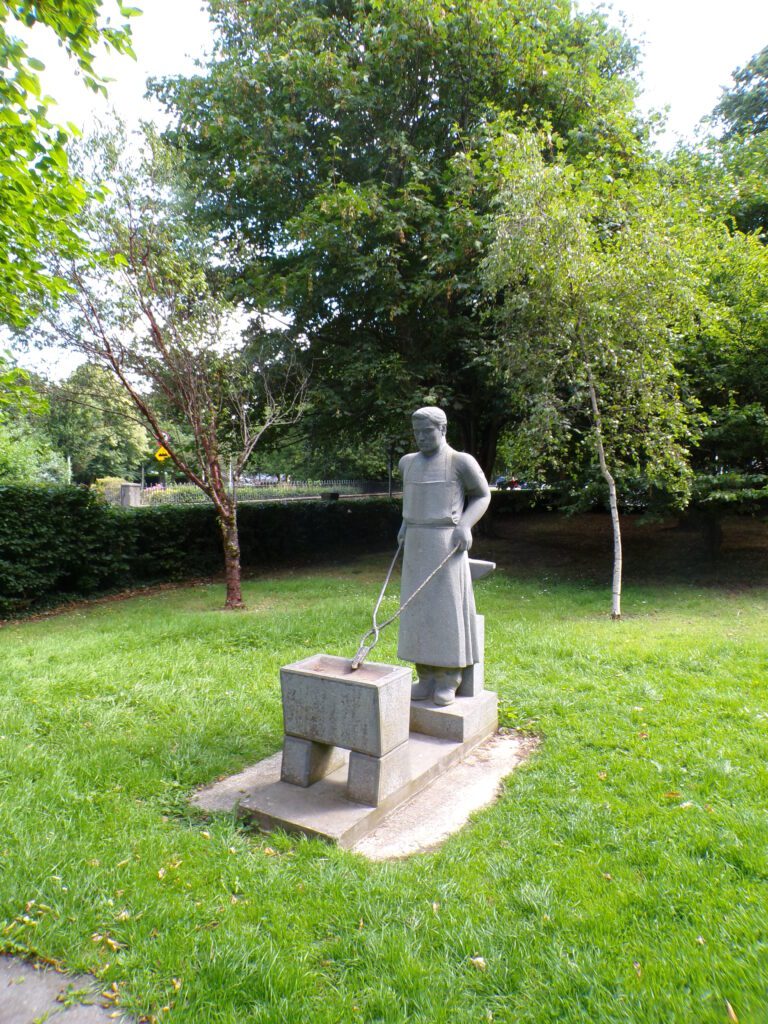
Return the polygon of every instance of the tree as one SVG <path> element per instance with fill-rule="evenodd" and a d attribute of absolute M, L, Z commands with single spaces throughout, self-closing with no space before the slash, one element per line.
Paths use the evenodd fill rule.
<path fill-rule="evenodd" d="M 703 432 L 693 454 L 695 468 L 702 472 L 715 473 L 726 471 L 747 473 L 768 472 L 768 247 L 755 235 L 719 227 L 702 244 L 697 255 L 705 301 L 697 328 L 682 344 L 679 363 L 704 412 Z"/>
<path fill-rule="evenodd" d="M 329 445 L 353 445 L 363 436 L 401 437 L 414 406 L 439 401 L 461 433 L 458 440 L 490 473 L 499 430 L 515 413 L 489 352 L 492 338 L 479 313 L 482 295 L 478 269 L 485 247 L 493 182 L 455 174 L 451 162 L 465 150 L 479 148 L 500 111 L 513 112 L 520 124 L 547 125 L 552 136 L 562 139 L 571 159 L 592 159 L 609 168 L 630 164 L 643 145 L 643 129 L 633 114 L 635 49 L 599 15 L 573 14 L 570 0 L 229 0 L 215 0 L 210 6 L 217 34 L 215 57 L 206 75 L 163 82 L 155 90 L 177 119 L 171 136 L 197 185 L 197 213 L 212 238 L 225 237 L 236 261 L 228 268 L 231 292 L 252 310 L 278 312 L 314 370 L 308 428 Z"/>
<path fill-rule="evenodd" d="M 747 233 L 755 232 L 760 233 L 765 243 L 768 238 L 768 45 L 744 66 L 733 73 L 734 87 L 723 91 L 723 95 L 714 109 L 711 120 L 721 129 L 721 137 L 709 143 L 715 161 L 714 176 L 728 184 L 726 209 L 736 228 Z"/>
<path fill-rule="evenodd" d="M 70 460 L 73 479 L 79 483 L 91 483 L 99 477 L 111 476 L 135 479 L 137 469 L 150 455 L 150 437 L 133 403 L 113 374 L 98 364 L 83 363 L 62 384 L 48 387 L 48 409 L 41 423 L 53 446 Z"/>
<path fill-rule="evenodd" d="M 176 468 L 209 497 L 216 510 L 223 543 L 226 580 L 226 608 L 242 607 L 236 492 L 227 488 L 224 466 L 231 457 L 236 478 L 269 427 L 295 419 L 301 410 L 303 381 L 280 351 L 263 352 L 257 361 L 251 348 L 242 344 L 238 309 L 215 294 L 209 279 L 209 255 L 204 240 L 191 230 L 185 218 L 186 198 L 172 158 L 150 131 L 141 154 L 134 160 L 123 156 L 126 140 L 118 133 L 96 142 L 89 158 L 101 161 L 103 181 L 109 181 L 109 195 L 103 203 L 89 205 L 80 224 L 92 255 L 59 268 L 72 290 L 58 308 L 49 305 L 43 339 L 72 346 L 112 374 L 148 427 L 156 442 L 166 448 Z M 190 442 L 172 428 L 174 420 L 184 423 Z"/>
<path fill-rule="evenodd" d="M 128 24 L 116 27 L 100 20 L 103 0 L 59 0 L 55 3 L 0 0 L 0 157 L 0 318 L 4 323 L 17 326 L 26 322 L 45 296 L 60 294 L 65 284 L 48 270 L 47 257 L 51 251 L 73 252 L 78 242 L 71 222 L 85 198 L 85 185 L 70 173 L 66 149 L 67 133 L 48 119 L 48 100 L 42 97 L 37 73 L 44 65 L 29 54 L 23 42 L 11 34 L 9 23 L 11 18 L 29 27 L 40 24 L 49 26 L 81 69 L 86 86 L 104 91 L 104 83 L 95 70 L 94 51 L 99 40 L 118 52 L 131 53 Z M 125 19 L 137 11 L 117 1 L 119 12 Z"/>
<path fill-rule="evenodd" d="M 52 447 L 44 431 L 23 417 L 15 417 L 0 422 L 0 483 L 32 484 L 37 483 L 65 482 L 67 477 L 67 467 L 64 459 Z"/>
<path fill-rule="evenodd" d="M 28 372 L 13 364 L 10 357 L 0 354 L 0 482 L 23 483 L 65 479 L 65 463 L 52 448 L 49 440 L 32 419 L 45 412 L 47 405 Z"/>
<path fill-rule="evenodd" d="M 714 110 L 714 117 L 725 125 L 725 137 L 746 136 L 756 136 L 768 130 L 768 45 L 752 57 L 745 67 L 736 69 L 732 76 L 735 85 L 730 89 L 724 90 L 723 95 Z"/>
<path fill-rule="evenodd" d="M 9 355 L 0 353 L 0 423 L 11 411 L 23 411 L 32 410 L 39 411 L 43 407 L 43 403 L 35 389 L 31 386 L 29 373 L 14 364 Z"/>
<path fill-rule="evenodd" d="M 527 408 L 527 432 L 542 462 L 546 459 L 571 472 L 587 457 L 596 462 L 607 487 L 614 539 L 612 618 L 621 616 L 622 555 L 617 474 L 639 469 L 652 481 L 676 492 L 682 504 L 690 485 L 687 446 L 693 432 L 691 410 L 685 408 L 674 363 L 677 335 L 692 328 L 696 277 L 689 257 L 694 241 L 686 236 L 676 196 L 665 194 L 664 183 L 649 171 L 644 182 L 615 180 L 589 170 L 578 171 L 559 159 L 544 162 L 541 137 L 530 135 L 503 141 L 506 181 L 501 189 L 495 239 L 484 265 L 486 284 L 497 304 L 491 317 L 498 332 L 499 357 Z"/>
<path fill-rule="evenodd" d="M 702 409 L 704 430 L 692 454 L 693 468 L 704 474 L 740 473 L 750 475 L 768 470 L 768 227 L 768 47 L 734 73 L 734 87 L 724 91 L 711 119 L 722 131 L 721 137 L 711 136 L 699 146 L 676 151 L 670 167 L 689 206 L 703 208 L 714 229 L 701 237 L 697 253 L 704 301 L 697 329 L 684 340 L 679 363 Z"/>

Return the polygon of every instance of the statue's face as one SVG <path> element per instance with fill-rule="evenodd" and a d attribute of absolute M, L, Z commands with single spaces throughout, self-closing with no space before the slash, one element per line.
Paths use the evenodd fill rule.
<path fill-rule="evenodd" d="M 416 444 L 420 452 L 424 454 L 431 454 L 437 451 L 440 447 L 444 438 L 444 431 L 442 427 L 428 419 L 417 418 L 413 420 L 413 431 Z"/>

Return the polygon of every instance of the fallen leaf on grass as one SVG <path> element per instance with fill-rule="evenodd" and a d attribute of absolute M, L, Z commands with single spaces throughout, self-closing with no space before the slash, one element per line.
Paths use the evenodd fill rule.
<path fill-rule="evenodd" d="M 487 970 L 487 964 L 485 960 L 482 956 L 477 955 L 469 958 L 469 962 L 478 970 L 483 971 Z"/>
<path fill-rule="evenodd" d="M 597 776 L 600 781 L 605 781 L 607 778 L 607 772 L 605 771 L 601 771 L 597 773 Z"/>
<path fill-rule="evenodd" d="M 671 790 L 664 793 L 664 797 L 671 800 L 674 799 L 679 799 L 682 795 L 679 791 L 675 790 Z"/>
<path fill-rule="evenodd" d="M 699 935 L 696 940 L 701 946 L 705 945 L 706 941 L 703 937 L 703 936 Z"/>
<path fill-rule="evenodd" d="M 643 973 L 641 964 L 637 960 L 633 961 L 633 966 L 638 977 L 641 978 Z"/>
<path fill-rule="evenodd" d="M 726 998 L 725 1002 L 728 1018 L 734 1024 L 738 1024 L 738 1018 L 733 1008 L 728 1000 Z"/>

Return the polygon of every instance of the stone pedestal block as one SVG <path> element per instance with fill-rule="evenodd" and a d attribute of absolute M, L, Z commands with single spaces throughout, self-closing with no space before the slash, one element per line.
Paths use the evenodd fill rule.
<path fill-rule="evenodd" d="M 353 672 L 350 660 L 329 655 L 316 655 L 280 669 L 285 734 L 332 746 L 339 746 L 361 753 L 380 757 L 408 739 L 411 677 L 410 668 L 368 662 Z"/>
<path fill-rule="evenodd" d="M 480 654 L 480 660 L 475 664 L 465 667 L 462 671 L 462 680 L 457 690 L 457 696 L 464 697 L 475 697 L 484 690 L 484 659 L 485 637 L 485 616 L 477 615 L 476 620 Z"/>
<path fill-rule="evenodd" d="M 338 747 L 319 743 L 286 735 L 284 738 L 281 771 L 281 780 L 298 786 L 307 787 L 341 767 L 346 760 L 346 752 Z"/>
<path fill-rule="evenodd" d="M 498 724 L 498 699 L 496 694 L 488 691 L 483 691 L 475 697 L 457 697 L 454 703 L 445 707 L 440 707 L 431 702 L 412 702 L 410 719 L 411 731 L 422 734 L 463 743 L 469 741 L 480 735 L 486 735 L 494 731 Z"/>
<path fill-rule="evenodd" d="M 408 743 L 405 742 L 381 757 L 375 757 L 355 752 L 350 753 L 347 787 L 348 798 L 358 803 L 376 806 L 392 794 L 406 786 L 410 780 L 411 770 Z"/>
<path fill-rule="evenodd" d="M 140 484 L 136 483 L 125 483 L 120 485 L 119 500 L 122 507 L 139 507 L 142 503 L 142 488 Z"/>

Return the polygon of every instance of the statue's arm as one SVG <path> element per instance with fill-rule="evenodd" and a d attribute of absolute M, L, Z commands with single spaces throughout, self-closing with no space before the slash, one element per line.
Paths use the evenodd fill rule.
<path fill-rule="evenodd" d="M 461 551 L 469 550 L 472 544 L 472 528 L 480 519 L 489 507 L 491 499 L 491 492 L 486 479 L 479 465 L 473 457 L 463 453 L 458 468 L 460 477 L 464 486 L 466 497 L 464 510 L 454 531 L 453 538 L 454 545 L 458 544 Z"/>

